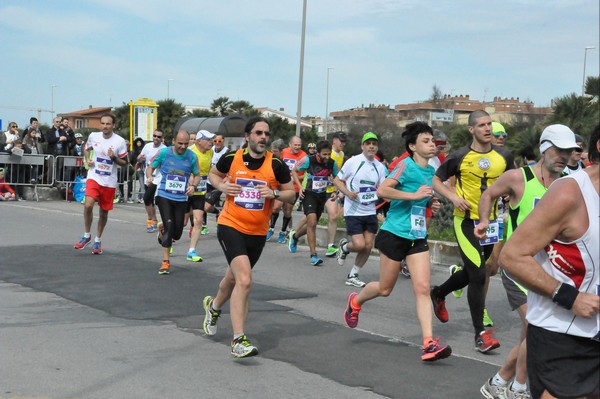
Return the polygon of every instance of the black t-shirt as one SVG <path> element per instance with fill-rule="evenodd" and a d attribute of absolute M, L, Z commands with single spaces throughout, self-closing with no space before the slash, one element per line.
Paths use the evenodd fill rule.
<path fill-rule="evenodd" d="M 272 167 L 276 180 L 281 184 L 291 182 L 291 178 L 289 168 L 280 159 L 273 156 L 272 161 Z M 218 171 L 225 174 L 229 173 L 236 152 L 231 152 L 221 157 L 215 166 Z M 246 167 L 251 170 L 257 170 L 264 164 L 265 157 L 258 158 L 253 158 L 246 149 L 243 155 L 243 161 Z"/>

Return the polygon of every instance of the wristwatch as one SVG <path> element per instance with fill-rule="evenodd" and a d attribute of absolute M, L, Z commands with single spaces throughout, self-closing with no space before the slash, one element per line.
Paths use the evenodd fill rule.
<path fill-rule="evenodd" d="M 274 199 L 278 199 L 280 196 L 280 191 L 276 189 L 273 190 Z"/>

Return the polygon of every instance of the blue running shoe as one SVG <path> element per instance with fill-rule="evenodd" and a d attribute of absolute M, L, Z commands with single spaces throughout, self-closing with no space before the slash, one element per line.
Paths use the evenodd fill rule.
<path fill-rule="evenodd" d="M 77 249 L 82 249 L 86 247 L 91 241 L 91 236 L 89 237 L 82 237 L 80 241 L 74 245 L 74 248 Z"/>
<path fill-rule="evenodd" d="M 266 241 L 269 241 L 273 235 L 274 234 L 274 230 L 273 228 L 269 228 L 268 232 L 266 236 Z"/>
<path fill-rule="evenodd" d="M 283 244 L 286 242 L 286 233 L 282 231 L 281 233 L 280 231 L 277 242 Z"/>
<path fill-rule="evenodd" d="M 323 260 L 317 256 L 316 255 L 312 255 L 310 259 L 311 259 L 311 265 L 316 266 L 320 266 L 323 262 Z"/>
<path fill-rule="evenodd" d="M 298 239 L 294 238 L 295 230 L 292 229 L 289 234 L 288 237 L 288 247 L 290 252 L 292 253 L 296 253 L 297 249 L 297 247 Z"/>

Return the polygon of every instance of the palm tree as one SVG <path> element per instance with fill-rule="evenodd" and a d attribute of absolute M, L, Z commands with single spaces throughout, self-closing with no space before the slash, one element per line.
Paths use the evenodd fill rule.
<path fill-rule="evenodd" d="M 212 117 L 216 116 L 216 113 L 212 111 L 204 109 L 195 109 L 186 113 L 186 116 L 197 117 Z"/>
<path fill-rule="evenodd" d="M 250 111 L 254 109 L 254 108 L 250 102 L 244 100 L 240 100 L 236 101 L 230 102 L 229 109 L 232 113 L 242 114 L 246 114 L 247 111 Z"/>
<path fill-rule="evenodd" d="M 211 105 L 211 110 L 212 110 L 219 116 L 225 116 L 229 114 L 230 112 L 230 107 L 232 103 L 231 102 L 229 98 L 225 96 L 223 96 L 213 100 L 213 101 Z"/>
<path fill-rule="evenodd" d="M 159 106 L 158 111 L 158 122 L 157 120 L 158 129 L 164 132 L 165 141 L 170 143 L 174 135 L 174 128 L 178 120 L 185 115 L 185 108 L 182 103 L 178 103 L 173 99 L 164 99 L 157 102 Z"/>
<path fill-rule="evenodd" d="M 585 93 L 593 97 L 597 100 L 600 95 L 600 77 L 596 76 L 589 76 L 586 81 L 585 88 Z"/>
<path fill-rule="evenodd" d="M 588 98 L 572 93 L 572 94 L 561 97 L 554 101 L 553 109 L 554 113 L 548 117 L 548 124 L 557 123 L 563 124 L 570 127 L 576 133 L 586 136 L 588 136 L 597 123 L 600 118 L 600 110 L 598 102 L 590 102 Z"/>

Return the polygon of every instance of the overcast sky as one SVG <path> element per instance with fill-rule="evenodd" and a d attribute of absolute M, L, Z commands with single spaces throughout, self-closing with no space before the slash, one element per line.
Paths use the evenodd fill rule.
<path fill-rule="evenodd" d="M 256 107 L 285 108 L 286 113 L 297 115 L 302 9 L 302 0 L 215 1 L 145 0 L 1 0 L 0 5 L 0 82 L 0 114 L 4 131 L 9 120 L 24 126 L 35 111 L 11 109 L 6 106 L 51 110 L 53 84 L 55 112 L 67 112 L 94 106 L 117 106 L 144 96 L 157 100 L 170 97 L 186 105 L 208 105 L 219 95 L 235 100 L 247 100 Z M 308 0 L 302 115 L 325 116 L 328 66 L 329 70 L 329 112 L 375 103 L 388 105 L 427 100 L 435 83 L 447 94 L 469 94 L 473 99 L 489 100 L 496 96 L 531 99 L 537 106 L 548 106 L 552 98 L 582 91 L 585 46 L 596 47 L 587 51 L 586 75 L 599 75 L 599 0 L 546 0 L 462 1 L 426 0 Z M 50 122 L 50 113 L 42 113 L 42 122 Z"/>

